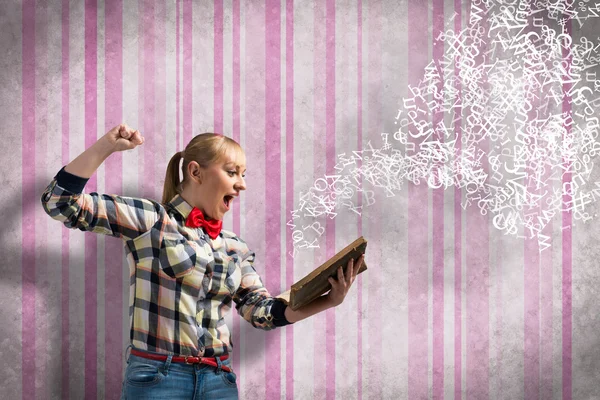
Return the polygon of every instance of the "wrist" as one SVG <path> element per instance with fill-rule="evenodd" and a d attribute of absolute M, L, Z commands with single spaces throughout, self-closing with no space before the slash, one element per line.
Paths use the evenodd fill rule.
<path fill-rule="evenodd" d="M 322 297 L 324 297 L 324 305 L 325 305 L 327 309 L 337 307 L 340 303 L 336 302 L 331 296 L 332 295 L 328 294 Z"/>
<path fill-rule="evenodd" d="M 95 149 L 100 156 L 105 159 L 109 157 L 112 153 L 116 152 L 116 149 L 114 144 L 110 142 L 110 141 L 106 135 L 105 135 L 98 139 L 97 142 L 93 145 Z"/>
<path fill-rule="evenodd" d="M 99 167 L 113 152 L 113 147 L 110 142 L 106 137 L 101 137 L 91 146 L 66 166 L 64 170 L 71 174 L 81 178 L 89 179 Z"/>

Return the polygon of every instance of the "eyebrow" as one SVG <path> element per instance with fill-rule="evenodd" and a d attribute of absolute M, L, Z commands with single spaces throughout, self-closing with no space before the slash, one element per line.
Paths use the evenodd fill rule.
<path fill-rule="evenodd" d="M 238 170 L 242 167 L 239 165 L 235 165 L 235 163 L 233 162 L 229 162 L 224 165 L 226 166 L 235 166 L 235 169 Z M 245 168 L 243 172 L 246 172 L 246 170 Z"/>

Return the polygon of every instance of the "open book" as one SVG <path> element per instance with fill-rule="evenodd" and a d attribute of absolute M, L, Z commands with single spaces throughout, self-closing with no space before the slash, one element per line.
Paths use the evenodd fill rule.
<path fill-rule="evenodd" d="M 296 310 L 301 307 L 313 301 L 327 292 L 331 289 L 331 285 L 328 281 L 328 277 L 332 277 L 337 280 L 337 269 L 341 266 L 345 274 L 348 261 L 352 258 L 356 260 L 366 251 L 367 241 L 361 236 L 336 254 L 319 267 L 297 282 L 292 285 L 291 289 L 283 293 L 277 297 L 283 300 L 292 310 Z M 358 273 L 361 273 L 367 269 L 364 259 Z"/>

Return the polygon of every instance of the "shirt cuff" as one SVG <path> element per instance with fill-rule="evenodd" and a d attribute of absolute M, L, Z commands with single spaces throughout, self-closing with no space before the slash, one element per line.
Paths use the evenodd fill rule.
<path fill-rule="evenodd" d="M 78 194 L 82 193 L 83 189 L 90 178 L 84 178 L 77 176 L 65 171 L 65 166 L 56 174 L 55 178 L 57 182 L 57 185 L 70 192 L 74 194 Z"/>
<path fill-rule="evenodd" d="M 285 310 L 288 306 L 279 299 L 275 299 L 275 300 L 271 307 L 271 313 L 273 317 L 273 324 L 277 327 L 279 327 L 291 324 L 285 317 Z"/>

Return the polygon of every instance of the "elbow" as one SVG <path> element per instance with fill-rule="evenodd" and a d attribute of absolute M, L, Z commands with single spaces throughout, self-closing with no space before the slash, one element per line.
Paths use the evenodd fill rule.
<path fill-rule="evenodd" d="M 43 208 L 46 213 L 47 214 L 51 216 L 52 212 L 52 210 L 50 202 L 51 197 L 51 193 L 52 192 L 47 189 L 42 193 L 40 200 Z"/>
<path fill-rule="evenodd" d="M 287 306 L 283 303 L 277 300 L 268 299 L 272 304 L 266 304 L 247 311 L 241 315 L 255 328 L 266 331 L 276 329 L 276 328 L 291 324 L 285 317 L 285 310 Z"/>
<path fill-rule="evenodd" d="M 59 205 L 57 202 L 52 200 L 52 192 L 47 190 L 41 195 L 41 204 L 45 212 L 49 216 L 54 219 L 63 220 L 62 216 L 60 212 Z"/>
<path fill-rule="evenodd" d="M 53 219 L 62 223 L 68 228 L 73 229 L 77 228 L 78 218 L 79 217 L 72 205 L 68 203 L 62 202 L 54 195 L 51 190 L 45 190 L 41 197 L 41 204 L 45 213 Z"/>
<path fill-rule="evenodd" d="M 273 323 L 272 320 L 268 320 L 264 321 L 260 319 L 256 318 L 258 319 L 252 319 L 251 324 L 254 328 L 265 331 L 268 331 L 276 329 L 276 327 Z"/>

